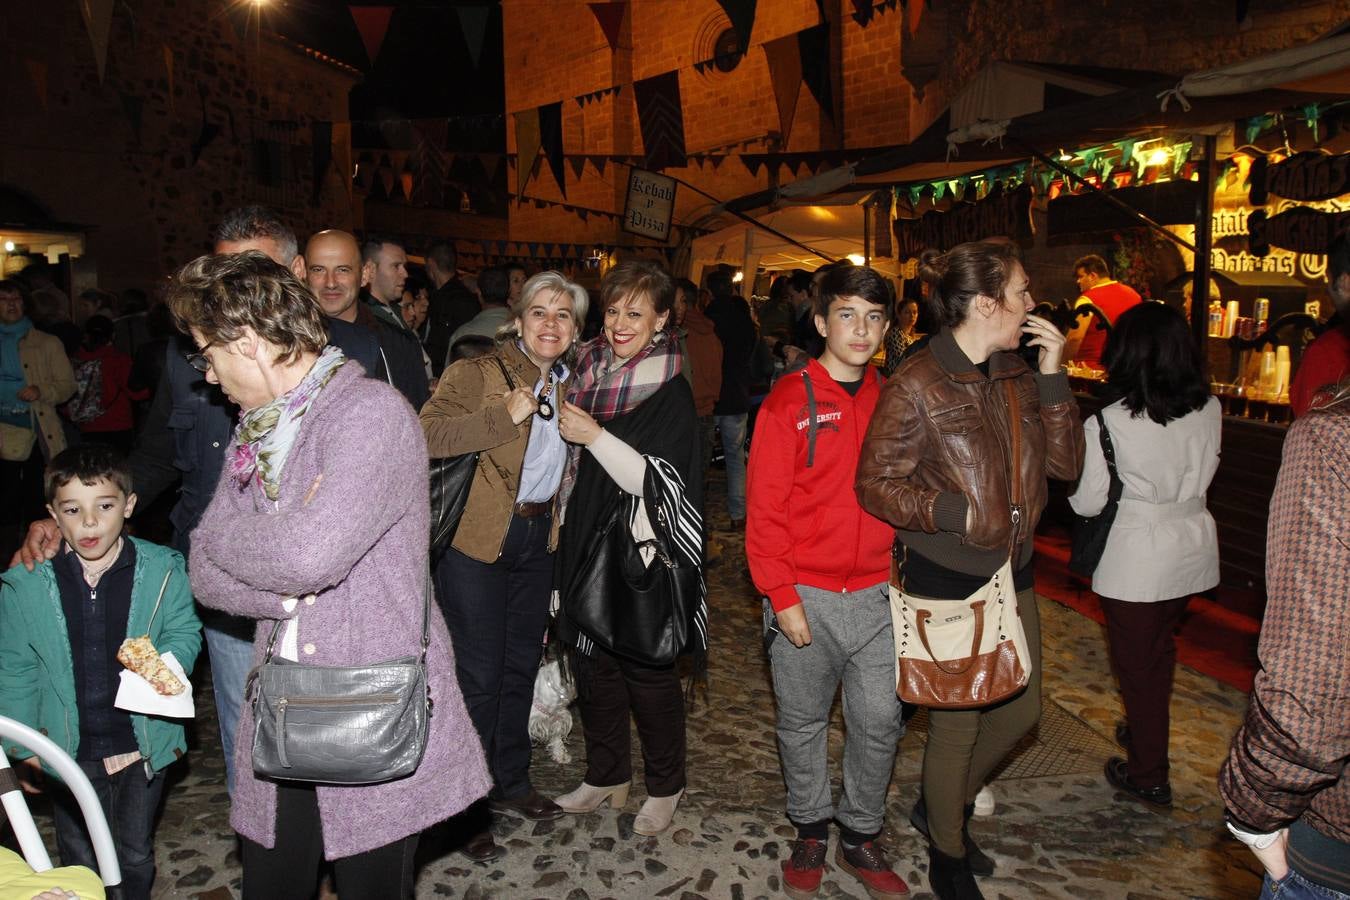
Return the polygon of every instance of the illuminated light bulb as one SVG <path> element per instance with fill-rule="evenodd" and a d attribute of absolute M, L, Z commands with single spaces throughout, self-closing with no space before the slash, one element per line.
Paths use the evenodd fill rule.
<path fill-rule="evenodd" d="M 866 260 L 862 254 L 856 253 L 847 254 L 847 259 L 856 266 L 861 266 L 865 264 Z"/>
<path fill-rule="evenodd" d="M 15 251 L 16 246 L 14 242 L 10 240 L 4 241 L 4 248 L 7 253 L 11 253 Z"/>
<path fill-rule="evenodd" d="M 1075 158 L 1072 154 L 1068 154 L 1060 147 L 1060 153 L 1057 159 L 1062 162 L 1067 162 L 1071 161 Z"/>
<path fill-rule="evenodd" d="M 1147 166 L 1153 166 L 1162 165 L 1169 161 L 1170 155 L 1168 151 L 1162 147 L 1153 151 L 1147 159 Z"/>
<path fill-rule="evenodd" d="M 744 279 L 744 272 L 739 270 L 735 272 L 732 278 L 733 283 L 741 283 Z"/>

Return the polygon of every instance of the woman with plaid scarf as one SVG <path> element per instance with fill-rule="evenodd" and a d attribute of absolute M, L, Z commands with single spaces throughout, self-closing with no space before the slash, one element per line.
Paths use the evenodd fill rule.
<path fill-rule="evenodd" d="M 680 376 L 681 354 L 675 332 L 667 330 L 674 298 L 674 281 L 657 263 L 633 260 L 613 267 L 601 285 L 604 333 L 582 347 L 569 397 L 561 409 L 560 432 L 573 446 L 559 497 L 563 513 L 556 578 L 560 594 L 558 633 L 576 652 L 579 701 L 587 754 L 587 770 L 583 785 L 555 801 L 568 813 L 591 812 L 607 802 L 617 810 L 627 801 L 632 776 L 630 718 L 635 720 L 642 746 L 648 797 L 632 825 L 637 834 L 654 835 L 667 829 L 686 786 L 684 702 L 675 665 L 653 666 L 614 654 L 598 628 L 584 628 L 576 623 L 583 605 L 593 621 L 615 619 L 626 597 L 602 598 L 586 588 L 597 565 L 619 565 L 607 554 L 597 554 L 597 546 L 617 520 L 638 539 L 657 530 L 678 565 L 702 567 L 702 478 L 697 419 L 689 382 Z M 687 646 L 675 648 L 701 654 L 706 650 L 706 610 L 701 573 Z M 652 549 L 643 548 L 643 561 L 650 566 Z M 652 625 L 654 630 L 671 625 L 669 619 Z"/>

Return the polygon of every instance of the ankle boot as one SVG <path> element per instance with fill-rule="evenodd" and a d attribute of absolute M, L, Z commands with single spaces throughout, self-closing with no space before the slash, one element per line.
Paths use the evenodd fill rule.
<path fill-rule="evenodd" d="M 964 809 L 962 836 L 966 853 L 966 859 L 973 874 L 984 877 L 992 875 L 995 870 L 995 862 L 976 845 L 969 833 L 969 822 L 974 812 L 974 804 L 968 804 Z M 925 799 L 921 796 L 910 814 L 909 821 L 931 844 L 932 840 L 929 828 Z"/>
<path fill-rule="evenodd" d="M 632 827 L 635 833 L 647 836 L 653 836 L 664 832 L 669 826 L 684 791 L 683 788 L 675 794 L 665 797 L 649 797 L 644 803 L 635 819 Z"/>
<path fill-rule="evenodd" d="M 976 883 L 967 857 L 956 858 L 945 855 L 930 843 L 929 848 L 929 881 L 932 891 L 939 900 L 985 900 Z"/>
<path fill-rule="evenodd" d="M 612 809 L 621 809 L 627 801 L 631 783 L 627 782 L 609 787 L 597 787 L 583 782 L 579 787 L 572 791 L 556 798 L 554 802 L 566 813 L 588 813 L 597 809 L 607 801 Z"/>

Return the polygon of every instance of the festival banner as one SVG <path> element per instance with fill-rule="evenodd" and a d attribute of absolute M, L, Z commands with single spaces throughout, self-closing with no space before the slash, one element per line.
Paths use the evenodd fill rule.
<path fill-rule="evenodd" d="M 686 154 L 678 69 L 634 83 L 634 89 L 647 166 L 657 170 L 668 167 L 683 167 L 686 163 Z"/>
<path fill-rule="evenodd" d="M 99 82 L 102 83 L 105 73 L 113 10 L 115 0 L 79 0 L 79 8 L 87 30 L 94 52 Z"/>
<path fill-rule="evenodd" d="M 588 4 L 600 27 L 612 52 L 618 48 L 624 18 L 628 6 L 628 2 L 594 2 Z"/>
<path fill-rule="evenodd" d="M 460 5 L 455 7 L 459 20 L 463 36 L 474 68 L 478 68 L 484 44 L 488 19 L 491 9 L 486 5 Z"/>
<path fill-rule="evenodd" d="M 566 198 L 566 187 L 562 114 L 562 102 L 558 101 L 550 104 L 543 105 L 538 108 L 538 118 L 540 143 L 552 173 L 564 198 Z"/>
<path fill-rule="evenodd" d="M 795 110 L 803 78 L 801 58 L 796 34 L 777 38 L 762 45 L 767 59 L 779 121 L 782 146 L 787 146 L 795 114 Z"/>
<path fill-rule="evenodd" d="M 730 21 L 733 28 L 739 37 L 742 50 L 749 47 L 755 16 L 757 0 L 717 0 Z"/>
<path fill-rule="evenodd" d="M 373 69 L 387 33 L 394 7 L 390 6 L 349 6 L 349 11 L 354 21 L 367 52 L 368 60 Z"/>
<path fill-rule="evenodd" d="M 834 118 L 833 97 L 829 64 L 829 48 L 830 28 L 827 22 L 797 33 L 799 61 L 803 80 L 818 104 L 828 117 Z"/>
<path fill-rule="evenodd" d="M 514 113 L 517 151 L 516 169 L 517 175 L 517 193 L 523 193 L 541 146 L 541 136 L 539 108 L 535 108 Z"/>

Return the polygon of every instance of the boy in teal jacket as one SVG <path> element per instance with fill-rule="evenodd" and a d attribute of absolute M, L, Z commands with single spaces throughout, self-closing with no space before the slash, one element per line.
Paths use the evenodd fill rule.
<path fill-rule="evenodd" d="M 112 448 L 90 445 L 68 449 L 53 458 L 44 477 L 48 508 L 65 539 L 58 556 L 29 572 L 19 565 L 4 574 L 0 590 L 0 711 L 47 735 L 76 759 L 103 803 L 122 871 L 125 898 L 149 898 L 155 872 L 152 828 L 165 781 L 160 772 L 186 752 L 184 725 L 176 720 L 132 713 L 114 707 L 122 666 L 115 658 L 124 639 L 148 635 L 160 655 L 171 652 L 189 673 L 200 649 L 201 631 L 180 553 L 123 535 L 123 526 L 136 505 L 127 465 Z M 61 864 L 96 867 L 95 855 L 77 803 L 65 786 L 54 786 L 52 797 Z M 26 791 L 36 794 L 42 775 L 29 750 L 6 742 L 3 751 L 13 759 L 26 761 L 17 768 Z"/>

